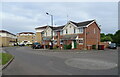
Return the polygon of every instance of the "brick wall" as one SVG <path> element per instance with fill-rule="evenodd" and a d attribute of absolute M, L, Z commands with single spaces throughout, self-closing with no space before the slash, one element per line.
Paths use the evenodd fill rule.
<path fill-rule="evenodd" d="M 92 24 L 87 28 L 86 29 L 86 41 L 87 45 L 97 45 L 100 41 L 100 30 L 97 25 L 95 21 L 93 24 Z"/>

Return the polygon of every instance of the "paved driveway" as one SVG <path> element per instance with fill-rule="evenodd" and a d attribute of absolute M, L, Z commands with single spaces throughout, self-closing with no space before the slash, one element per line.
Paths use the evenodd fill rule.
<path fill-rule="evenodd" d="M 111 50 L 107 49 L 104 51 L 94 51 L 96 50 L 90 51 L 72 50 L 48 50 L 38 49 L 34 50 L 29 47 L 8 47 L 3 49 L 10 53 L 14 55 L 15 57 L 15 58 L 11 64 L 5 69 L 3 70 L 3 74 L 6 75 L 117 75 L 118 73 L 117 60 L 118 62 L 118 54 L 117 50 Z"/>

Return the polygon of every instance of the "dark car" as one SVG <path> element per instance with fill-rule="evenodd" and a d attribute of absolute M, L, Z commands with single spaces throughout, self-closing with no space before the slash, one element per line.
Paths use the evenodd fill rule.
<path fill-rule="evenodd" d="M 116 43 L 111 43 L 108 48 L 113 49 L 117 49 L 117 47 Z"/>
<path fill-rule="evenodd" d="M 35 49 L 40 49 L 41 47 L 40 43 L 36 42 L 32 44 L 32 48 Z"/>

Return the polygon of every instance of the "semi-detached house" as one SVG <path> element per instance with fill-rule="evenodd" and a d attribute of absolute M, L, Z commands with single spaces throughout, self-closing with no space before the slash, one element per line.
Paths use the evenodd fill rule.
<path fill-rule="evenodd" d="M 101 31 L 98 25 L 95 20 L 91 20 L 82 22 L 75 23 L 77 22 L 70 21 L 66 24 L 62 26 L 54 27 L 50 26 L 46 26 L 35 28 L 36 32 L 36 36 L 40 36 L 37 38 L 40 38 L 36 41 L 39 41 L 41 44 L 46 45 L 50 45 L 50 42 L 53 41 L 53 45 L 59 47 L 64 47 L 62 46 L 71 44 L 72 45 L 72 49 L 85 49 L 91 47 L 92 45 L 96 45 L 97 46 L 99 44 L 100 40 L 100 31 Z"/>

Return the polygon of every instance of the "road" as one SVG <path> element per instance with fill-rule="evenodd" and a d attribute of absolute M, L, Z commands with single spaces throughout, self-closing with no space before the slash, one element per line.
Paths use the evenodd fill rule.
<path fill-rule="evenodd" d="M 3 75 L 117 75 L 118 73 L 118 69 L 117 65 L 118 61 L 118 54 L 117 50 L 110 50 L 108 49 L 104 51 L 100 50 L 85 51 L 77 50 L 61 50 L 63 51 L 57 50 L 46 50 L 38 49 L 34 50 L 29 47 L 8 47 L 4 48 L 5 51 L 15 56 L 15 58 L 6 69 L 3 70 Z"/>

